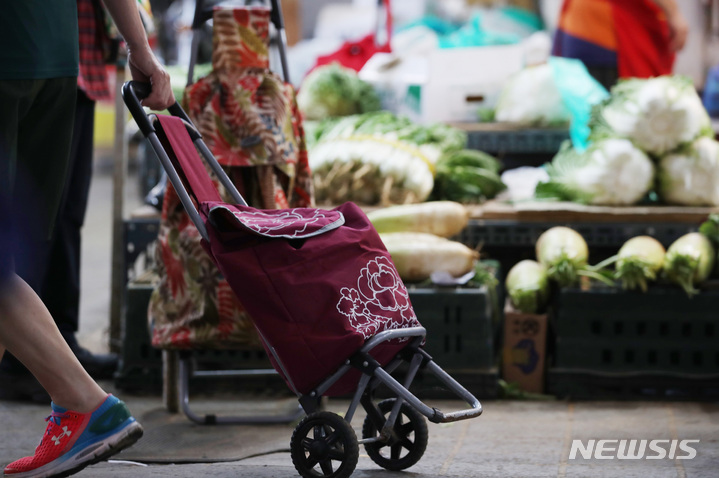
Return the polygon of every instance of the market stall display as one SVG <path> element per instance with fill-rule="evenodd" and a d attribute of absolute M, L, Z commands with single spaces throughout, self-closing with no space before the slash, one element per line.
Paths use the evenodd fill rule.
<path fill-rule="evenodd" d="M 316 198 L 320 204 L 337 204 L 349 200 L 368 206 L 414 203 L 426 201 L 432 195 L 437 199 L 461 199 L 465 202 L 480 202 L 497 194 L 504 187 L 496 173 L 499 169 L 499 162 L 488 155 L 471 151 L 465 151 L 466 135 L 458 129 L 442 124 L 420 125 L 405 117 L 384 111 L 326 120 L 314 128 L 309 144 L 309 160 L 313 173 Z"/>
<path fill-rule="evenodd" d="M 632 79 L 621 81 L 612 89 L 609 97 L 594 107 L 589 126 L 589 146 L 565 143 L 546 169 L 549 175 L 549 181 L 538 184 L 535 193 L 538 198 L 594 204 L 629 205 L 647 201 L 690 206 L 719 206 L 719 143 L 714 139 L 709 117 L 690 79 L 679 76 L 664 76 L 649 79 Z"/>
<path fill-rule="evenodd" d="M 512 317 L 541 315 L 548 321 L 546 351 L 571 356 L 563 347 L 577 338 L 566 324 L 571 321 L 592 320 L 588 335 L 637 327 L 655 313 L 651 302 L 664 295 L 686 306 L 703 322 L 707 317 L 706 305 L 715 294 L 719 220 L 699 225 L 719 209 L 719 146 L 709 117 L 691 80 L 680 75 L 622 81 L 609 91 L 597 86 L 579 60 L 559 59 L 531 47 L 527 37 L 541 26 L 510 33 L 493 29 L 509 25 L 486 6 L 480 15 L 468 14 L 449 23 L 425 16 L 407 25 L 395 21 L 391 38 L 392 52 L 374 55 L 359 72 L 332 63 L 293 77 L 301 80 L 293 109 L 301 112 L 309 166 L 305 194 L 325 210 L 349 201 L 360 205 L 380 235 L 421 316 L 437 305 L 437 333 L 448 331 L 455 312 L 469 329 L 469 308 L 455 307 L 455 298 L 473 293 L 481 259 L 497 260 L 506 274 L 501 282 L 507 300 L 505 311 Z M 261 160 L 265 151 L 245 137 L 240 145 L 211 116 L 202 116 L 208 140 L 219 136 L 228 151 Z M 266 83 L 239 99 L 252 99 L 262 114 L 278 105 L 264 97 L 275 89 Z M 653 339 L 638 333 L 615 350 L 605 344 L 611 359 L 646 353 L 630 343 Z M 238 95 L 213 95 L 210 107 L 239 105 Z M 602 312 L 585 315 L 580 301 L 586 300 Z M 274 150 L 302 154 L 303 142 Z M 280 184 L 291 194 L 299 184 L 291 177 Z M 555 379 L 569 362 L 561 361 L 552 365 Z M 460 341 L 465 332 L 456 330 L 447 341 Z M 277 174 L 286 168 L 269 161 L 270 170 Z M 566 393 L 566 388 L 549 387 L 551 393 Z M 577 377 L 577 369 L 561 377 Z M 272 133 L 289 132 L 283 125 Z M 488 329 L 481 340 L 493 335 Z"/>

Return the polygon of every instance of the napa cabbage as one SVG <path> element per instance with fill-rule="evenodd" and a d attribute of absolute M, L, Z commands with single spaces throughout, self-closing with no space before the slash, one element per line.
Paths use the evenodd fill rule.
<path fill-rule="evenodd" d="M 564 143 L 550 164 L 546 165 L 549 181 L 537 184 L 535 194 L 538 198 L 563 200 L 598 205 L 629 205 L 640 201 L 652 188 L 654 181 L 654 165 L 650 158 L 627 139 L 610 138 L 591 143 L 586 150 L 580 151 L 572 147 L 568 141 Z"/>
<path fill-rule="evenodd" d="M 662 157 L 658 164 L 658 193 L 665 202 L 672 204 L 691 206 L 719 206 L 719 143 L 712 138 L 702 137 L 680 151 Z"/>
<path fill-rule="evenodd" d="M 595 107 L 590 124 L 590 141 L 613 136 L 627 138 L 650 155 L 661 156 L 678 148 L 701 136 L 712 136 L 712 132 L 710 119 L 691 80 L 683 76 L 661 76 L 648 79 L 630 79 L 621 81 L 612 88 L 610 96 Z"/>

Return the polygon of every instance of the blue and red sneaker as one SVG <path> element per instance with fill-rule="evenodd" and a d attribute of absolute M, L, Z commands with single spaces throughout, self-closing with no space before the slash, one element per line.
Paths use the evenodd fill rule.
<path fill-rule="evenodd" d="M 67 410 L 52 403 L 52 414 L 46 418 L 48 424 L 44 435 L 33 456 L 26 457 L 9 464 L 4 471 L 4 476 L 16 478 L 31 478 L 64 477 L 78 472 L 87 466 L 104 460 L 135 443 L 143 434 L 142 426 L 132 417 L 124 402 L 109 394 L 104 402 L 91 413 L 84 414 Z"/>

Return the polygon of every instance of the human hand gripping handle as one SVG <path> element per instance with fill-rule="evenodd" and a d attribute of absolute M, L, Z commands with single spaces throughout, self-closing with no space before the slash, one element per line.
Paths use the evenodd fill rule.
<path fill-rule="evenodd" d="M 128 62 L 133 80 L 148 83 L 152 86 L 151 93 L 141 101 L 142 105 L 157 111 L 163 110 L 176 102 L 171 88 L 169 75 L 162 66 L 153 53 L 149 45 L 145 31 L 137 9 L 136 0 L 105 0 L 105 4 L 128 47 Z"/>
<path fill-rule="evenodd" d="M 175 103 L 175 98 L 170 83 L 170 77 L 151 52 L 136 53 L 129 49 L 128 62 L 133 80 L 137 81 L 150 83 L 151 87 L 151 91 L 149 95 L 141 101 L 142 105 L 154 110 L 159 111 L 164 110 Z"/>

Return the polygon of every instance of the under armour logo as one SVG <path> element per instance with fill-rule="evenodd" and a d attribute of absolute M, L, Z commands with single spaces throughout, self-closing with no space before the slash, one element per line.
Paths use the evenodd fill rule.
<path fill-rule="evenodd" d="M 61 429 L 63 429 L 63 433 L 58 436 L 52 436 L 51 439 L 54 443 L 56 446 L 60 444 L 60 440 L 64 437 L 67 436 L 69 437 L 72 433 L 72 431 L 69 431 L 67 426 L 65 426 Z"/>

